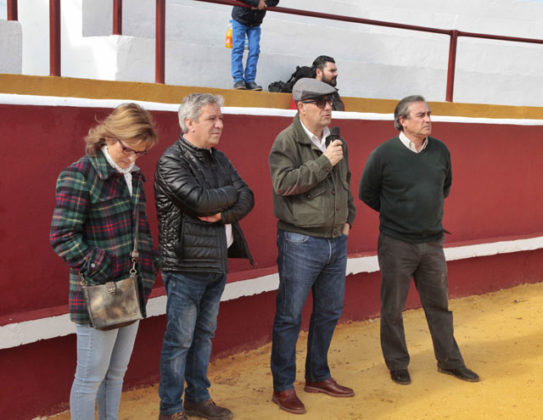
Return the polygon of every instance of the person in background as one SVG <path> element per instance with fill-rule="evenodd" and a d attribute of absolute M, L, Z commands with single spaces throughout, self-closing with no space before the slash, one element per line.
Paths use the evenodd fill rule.
<path fill-rule="evenodd" d="M 328 84 L 331 86 L 336 87 L 338 74 L 338 70 L 334 58 L 329 56 L 321 55 L 314 60 L 312 66 L 314 72 L 314 76 L 316 79 Z M 344 111 L 345 109 L 344 105 L 337 90 L 333 95 L 333 100 L 332 109 L 336 111 Z"/>
<path fill-rule="evenodd" d="M 399 131 L 399 135 L 381 144 L 370 154 L 364 169 L 359 189 L 359 199 L 380 214 L 380 233 L 378 243 L 378 258 L 381 275 L 381 348 L 393 382 L 404 385 L 411 383 L 408 365 L 410 360 L 405 339 L 402 313 L 413 278 L 427 319 L 432 339 L 439 372 L 451 375 L 463 380 L 474 382 L 479 381 L 479 376 L 466 367 L 454 336 L 452 312 L 448 309 L 448 282 L 446 262 L 443 249 L 444 233 L 442 222 L 445 198 L 449 195 L 452 182 L 450 152 L 445 144 L 430 136 L 432 128 L 430 107 L 422 96 L 414 95 L 402 99 L 396 107 L 394 114 L 394 126 Z"/>
<path fill-rule="evenodd" d="M 130 359 L 138 327 L 139 321 L 123 327 L 106 331 L 95 329 L 89 325 L 89 318 L 81 285 L 81 274 L 90 283 L 101 284 L 111 280 L 119 280 L 128 276 L 131 265 L 131 253 L 133 245 L 134 221 L 139 213 L 139 236 L 138 240 L 140 307 L 145 317 L 145 304 L 154 283 L 158 253 L 153 244 L 148 223 L 142 173 L 135 163 L 138 158 L 146 154 L 158 141 L 152 116 L 137 104 L 121 104 L 106 118 L 91 129 L 86 137 L 86 154 L 59 174 L 56 186 L 56 205 L 53 215 L 50 236 L 50 242 L 54 250 L 70 266 L 69 297 L 70 318 L 76 325 L 77 349 L 77 366 L 70 396 L 70 410 L 72 420 L 95 420 L 95 403 L 99 420 L 117 419 L 124 375 Z"/>
<path fill-rule="evenodd" d="M 217 149 L 223 129 L 222 96 L 195 93 L 184 98 L 179 108 L 179 121 L 182 131 L 180 138 L 164 152 L 157 165 L 155 176 L 155 193 L 162 261 L 161 267 L 167 298 L 167 326 L 164 334 L 160 365 L 160 420 L 185 419 L 187 415 L 216 420 L 225 420 L 234 417 L 229 409 L 216 405 L 209 395 L 210 384 L 207 374 L 221 298 L 225 285 L 229 258 L 246 258 L 253 262 L 239 222 L 254 206 L 253 193 L 239 175 L 225 154 Z"/>
<path fill-rule="evenodd" d="M 231 70 L 234 83 L 234 89 L 245 89 L 257 91 L 261 91 L 262 87 L 256 83 L 257 65 L 260 52 L 260 46 L 261 26 L 268 6 L 273 7 L 279 3 L 279 0 L 239 0 L 251 7 L 234 6 L 232 12 L 232 26 L 233 46 L 231 54 Z M 243 68 L 243 56 L 246 36 L 248 40 L 248 55 L 245 70 Z"/>
<path fill-rule="evenodd" d="M 312 78 L 302 78 L 294 85 L 292 94 L 299 110 L 291 125 L 278 134 L 269 153 L 269 164 L 273 187 L 274 213 L 278 219 L 277 234 L 279 282 L 272 338 L 271 368 L 273 377 L 273 401 L 283 410 L 297 415 L 307 412 L 303 403 L 297 396 L 294 387 L 296 373 L 296 344 L 301 325 L 302 310 L 311 290 L 313 298 L 313 309 L 309 329 L 305 370 L 305 392 L 323 393 L 333 397 L 353 397 L 355 391 L 337 383 L 332 377 L 328 363 L 328 351 L 336 325 L 343 311 L 347 255 L 347 238 L 356 213 L 350 188 L 350 174 L 347 145 L 336 129 L 330 129 L 334 87 Z"/>

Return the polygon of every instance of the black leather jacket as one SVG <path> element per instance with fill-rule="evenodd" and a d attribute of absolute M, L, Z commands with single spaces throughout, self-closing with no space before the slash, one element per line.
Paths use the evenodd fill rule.
<path fill-rule="evenodd" d="M 232 12 L 232 18 L 238 22 L 246 26 L 251 27 L 255 27 L 261 25 L 262 22 L 266 13 L 265 8 L 264 10 L 252 9 L 241 6 L 234 6 Z M 240 0 L 250 6 L 254 7 L 258 7 L 259 0 Z M 267 6 L 272 7 L 276 6 L 279 2 L 279 0 L 266 0 Z"/>
<path fill-rule="evenodd" d="M 238 221 L 248 214 L 254 205 L 253 193 L 241 178 L 227 157 L 220 151 L 213 148 L 209 150 L 195 147 L 182 137 L 164 152 L 157 165 L 155 176 L 155 194 L 157 214 L 159 223 L 159 238 L 163 271 L 190 272 L 204 272 L 227 273 L 227 258 L 248 258 L 253 263 L 247 244 Z M 231 224 L 235 242 L 227 249 L 226 242 L 225 224 Z M 197 216 L 208 216 L 222 212 L 222 220 L 215 223 L 201 221 Z"/>

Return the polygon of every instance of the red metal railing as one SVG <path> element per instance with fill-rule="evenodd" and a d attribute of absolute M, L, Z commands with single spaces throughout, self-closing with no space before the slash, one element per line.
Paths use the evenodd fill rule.
<path fill-rule="evenodd" d="M 122 33 L 122 0 L 113 0 L 113 16 L 112 33 L 115 35 L 121 35 Z"/>
<path fill-rule="evenodd" d="M 495 35 L 483 34 L 453 30 L 449 30 L 411 25 L 345 16 L 303 10 L 278 7 L 269 7 L 268 10 L 277 12 L 324 19 L 334 20 L 385 27 L 423 32 L 441 34 L 450 36 L 448 69 L 447 74 L 446 101 L 453 102 L 454 79 L 457 48 L 457 40 L 459 36 L 497 40 L 527 43 L 543 44 L 543 40 L 539 39 L 535 39 Z M 245 4 L 230 0 L 194 0 L 203 2 L 230 5 L 237 5 L 246 6 Z"/>
<path fill-rule="evenodd" d="M 16 21 L 18 20 L 18 7 L 17 0 L 8 0 L 7 3 L 7 20 L 11 20 Z"/>
<path fill-rule="evenodd" d="M 50 76 L 61 76 L 61 36 L 60 8 L 61 10 L 60 0 L 50 0 L 49 6 L 49 13 L 50 43 Z"/>
<path fill-rule="evenodd" d="M 155 77 L 155 82 L 164 84 L 165 80 L 165 11 L 165 0 L 156 0 L 156 33 L 155 40 L 156 38 Z"/>
<path fill-rule="evenodd" d="M 446 101 L 453 102 L 453 95 L 458 36 L 466 37 L 525 43 L 543 44 L 543 40 L 537 39 L 474 33 L 455 30 L 449 30 L 374 20 L 281 7 L 268 7 L 270 11 L 322 19 L 336 20 L 340 21 L 408 30 L 446 35 L 450 37 L 446 92 Z M 165 17 L 166 9 L 165 0 L 156 0 L 156 45 L 155 68 L 155 83 L 164 83 L 165 79 Z M 50 72 L 52 76 L 61 76 L 60 57 L 60 0 L 50 0 Z M 122 34 L 122 0 L 113 0 L 113 34 Z M 17 0 L 7 0 L 7 14 L 8 20 L 18 20 Z M 250 7 L 235 0 L 193 0 L 196 1 L 226 5 Z"/>

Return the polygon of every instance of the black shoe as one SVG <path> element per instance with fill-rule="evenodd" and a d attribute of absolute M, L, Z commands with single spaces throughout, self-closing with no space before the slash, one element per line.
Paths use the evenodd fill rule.
<path fill-rule="evenodd" d="M 391 379 L 395 382 L 402 385 L 407 385 L 411 383 L 411 380 L 410 375 L 407 369 L 399 369 L 397 370 L 392 370 L 390 371 Z"/>
<path fill-rule="evenodd" d="M 261 86 L 257 84 L 253 81 L 254 82 L 250 82 L 246 83 L 246 88 L 250 90 L 257 91 L 262 91 L 262 86 Z"/>
<path fill-rule="evenodd" d="M 234 89 L 243 90 L 247 89 L 245 82 L 242 79 L 241 81 L 235 82 L 233 86 Z"/>
<path fill-rule="evenodd" d="M 440 373 L 448 374 L 454 376 L 459 379 L 470 382 L 476 382 L 480 381 L 480 377 L 474 372 L 464 366 L 456 368 L 451 369 L 437 368 Z"/>

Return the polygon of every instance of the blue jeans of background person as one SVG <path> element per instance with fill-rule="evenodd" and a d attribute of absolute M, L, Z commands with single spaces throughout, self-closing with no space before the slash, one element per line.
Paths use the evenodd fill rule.
<path fill-rule="evenodd" d="M 309 381 L 323 381 L 331 378 L 327 356 L 333 333 L 343 311 L 347 254 L 347 236 L 343 235 L 332 239 L 320 238 L 279 230 L 277 242 L 278 250 L 278 265 L 280 281 L 276 302 L 276 311 L 273 329 L 271 363 L 274 391 L 279 392 L 293 388 L 296 374 L 296 344 L 300 329 L 303 307 L 311 290 L 313 295 L 313 311 L 311 316 L 308 336 L 305 372 L 305 379 Z"/>
<path fill-rule="evenodd" d="M 172 414 L 183 411 L 182 402 L 185 380 L 188 384 L 185 393 L 185 399 L 195 402 L 207 401 L 210 397 L 208 390 L 210 383 L 207 377 L 207 371 L 212 348 L 212 339 L 216 330 L 220 301 L 225 285 L 226 275 L 214 273 L 190 273 L 164 272 L 163 276 L 167 297 L 167 325 L 163 340 L 160 365 L 160 377 L 159 394 L 161 399 L 160 408 L 161 414 Z"/>
<path fill-rule="evenodd" d="M 233 45 L 231 57 L 231 69 L 234 82 L 243 81 L 247 83 L 254 82 L 256 78 L 257 66 L 260 50 L 260 40 L 261 30 L 260 26 L 254 27 L 250 27 L 242 24 L 232 19 L 232 29 Z M 247 37 L 249 50 L 246 65 L 245 74 L 243 68 L 243 57 L 246 35 Z"/>
<path fill-rule="evenodd" d="M 76 324 L 77 348 L 77 366 L 70 396 L 70 410 L 72 420 L 95 420 L 95 401 L 97 406 L 99 420 L 113 420 L 118 418 L 118 414 L 124 376 L 131 356 L 138 328 L 139 321 L 128 326 L 108 331 L 102 331 L 91 327 L 87 324 Z"/>

